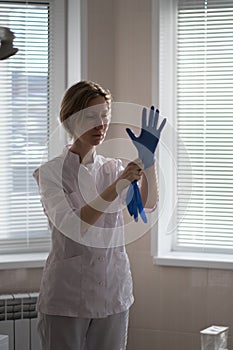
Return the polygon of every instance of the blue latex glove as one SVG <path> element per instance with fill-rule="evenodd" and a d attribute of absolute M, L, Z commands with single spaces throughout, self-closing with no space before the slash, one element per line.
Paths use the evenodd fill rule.
<path fill-rule="evenodd" d="M 159 114 L 159 110 L 154 111 L 154 106 L 151 106 L 148 123 L 147 122 L 146 108 L 143 109 L 142 114 L 142 127 L 140 135 L 137 138 L 134 134 L 131 129 L 127 128 L 126 130 L 133 142 L 138 151 L 139 158 L 141 159 L 144 165 L 144 169 L 148 168 L 154 164 L 155 160 L 155 156 L 154 156 L 157 145 L 159 141 L 161 131 L 165 125 L 167 119 L 163 119 L 163 120 L 159 128 L 157 129 Z M 134 216 L 134 219 L 137 223 L 138 219 L 138 211 L 144 223 L 148 222 L 146 216 L 142 202 L 140 192 L 136 181 L 134 181 L 129 187 L 126 198 L 127 207 L 129 212 L 131 216 Z"/>
<path fill-rule="evenodd" d="M 128 190 L 127 192 L 126 201 L 128 210 L 131 216 L 133 216 L 135 221 L 137 222 L 138 220 L 138 213 L 139 213 L 144 223 L 147 223 L 147 219 L 142 202 L 141 197 L 141 196 L 137 183 L 137 181 L 133 181 L 130 185 Z"/>
<path fill-rule="evenodd" d="M 138 219 L 138 212 L 136 200 L 136 197 L 134 193 L 134 188 L 133 183 L 131 183 L 127 192 L 126 201 L 129 214 L 134 217 L 134 219 L 137 223 Z"/>
<path fill-rule="evenodd" d="M 139 158 L 141 159 L 144 165 L 144 169 L 148 168 L 154 164 L 155 160 L 155 151 L 158 144 L 161 132 L 165 125 L 166 121 L 165 117 L 157 129 L 158 124 L 159 114 L 159 110 L 154 111 L 154 106 L 151 106 L 151 110 L 150 108 L 148 123 L 147 122 L 147 113 L 146 108 L 143 108 L 142 115 L 142 126 L 140 136 L 136 137 L 132 130 L 126 127 L 126 130 L 133 143 L 137 149 Z"/>
<path fill-rule="evenodd" d="M 147 219 L 142 202 L 141 195 L 136 181 L 135 180 L 132 184 L 134 188 L 134 195 L 137 205 L 138 210 L 141 217 L 144 223 L 147 223 Z"/>

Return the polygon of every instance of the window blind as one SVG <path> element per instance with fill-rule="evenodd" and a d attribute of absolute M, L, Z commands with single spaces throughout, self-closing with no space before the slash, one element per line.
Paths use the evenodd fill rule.
<path fill-rule="evenodd" d="M 177 24 L 176 74 L 177 78 L 177 131 L 189 155 L 192 171 L 191 176 L 187 169 L 187 164 L 183 146 L 178 141 L 177 148 L 177 194 L 178 198 L 177 211 L 178 228 L 174 250 L 184 250 L 224 253 L 233 251 L 233 23 L 233 2 L 226 0 L 181 0 L 178 1 Z M 187 194 L 191 192 L 191 197 Z"/>
<path fill-rule="evenodd" d="M 47 221 L 42 209 L 36 183 L 32 176 L 33 172 L 47 156 L 45 151 L 49 136 L 50 76 L 51 45 L 50 36 L 50 4 L 45 2 L 41 3 L 26 2 L 2 1 L 0 5 L 0 25 L 11 29 L 15 34 L 14 46 L 19 49 L 18 53 L 10 58 L 0 62 L 0 160 L 1 164 L 0 171 L 0 252 L 27 252 L 47 250 L 50 242 Z"/>

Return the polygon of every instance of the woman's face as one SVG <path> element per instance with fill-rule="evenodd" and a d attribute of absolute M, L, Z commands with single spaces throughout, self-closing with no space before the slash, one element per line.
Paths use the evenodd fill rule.
<path fill-rule="evenodd" d="M 101 143 L 104 139 L 109 125 L 110 119 L 110 115 L 108 105 L 104 97 L 99 96 L 90 100 L 87 108 L 82 112 L 82 116 L 78 117 L 77 122 L 77 127 L 78 135 L 75 137 L 84 143 L 90 146 L 95 146 Z"/>

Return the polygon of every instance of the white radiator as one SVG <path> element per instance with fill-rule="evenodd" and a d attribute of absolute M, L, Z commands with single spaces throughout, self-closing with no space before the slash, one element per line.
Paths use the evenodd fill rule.
<path fill-rule="evenodd" d="M 9 350 L 42 350 L 39 337 L 37 330 L 37 318 L 36 305 L 38 293 L 23 293 L 25 294 L 20 294 L 0 295 L 0 335 L 8 335 L 9 339 Z"/>
<path fill-rule="evenodd" d="M 9 345 L 8 336 L 6 335 L 0 335 L 0 350 L 9 350 Z"/>

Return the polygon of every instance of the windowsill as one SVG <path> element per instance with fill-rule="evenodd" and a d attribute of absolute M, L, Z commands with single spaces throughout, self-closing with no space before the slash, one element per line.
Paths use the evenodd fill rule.
<path fill-rule="evenodd" d="M 48 253 L 40 252 L 41 253 L 19 254 L 4 254 L 0 255 L 0 270 L 27 268 L 37 268 L 44 267 L 44 265 L 48 255 Z"/>
<path fill-rule="evenodd" d="M 229 254 L 218 254 L 200 253 L 178 252 L 170 252 L 165 255 L 161 256 L 154 256 L 153 260 L 154 264 L 161 266 L 166 266 L 187 267 L 201 268 L 224 269 L 233 269 L 233 257 Z"/>

